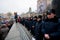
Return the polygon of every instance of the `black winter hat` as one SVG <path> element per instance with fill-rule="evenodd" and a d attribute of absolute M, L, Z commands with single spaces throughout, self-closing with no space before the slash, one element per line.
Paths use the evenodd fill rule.
<path fill-rule="evenodd" d="M 34 16 L 34 18 L 37 18 L 37 16 Z"/>
<path fill-rule="evenodd" d="M 40 16 L 39 14 L 38 18 L 42 18 L 41 14 Z"/>
<path fill-rule="evenodd" d="M 47 15 L 52 13 L 55 14 L 56 14 L 54 9 L 49 10 L 47 11 Z"/>

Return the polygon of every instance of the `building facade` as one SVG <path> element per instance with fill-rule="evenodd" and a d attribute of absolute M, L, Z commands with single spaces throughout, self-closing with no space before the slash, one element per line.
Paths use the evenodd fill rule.
<path fill-rule="evenodd" d="M 53 0 L 37 0 L 37 13 L 40 13 L 38 14 L 45 12 L 47 8 L 48 5 L 52 3 L 50 2 Z"/>

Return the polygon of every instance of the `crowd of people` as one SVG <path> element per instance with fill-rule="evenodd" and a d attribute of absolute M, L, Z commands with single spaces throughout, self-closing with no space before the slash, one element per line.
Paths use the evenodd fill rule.
<path fill-rule="evenodd" d="M 34 16 L 35 17 L 30 17 L 24 18 L 26 17 L 21 18 L 21 17 L 17 15 L 17 12 L 14 12 L 15 18 L 14 16 L 16 23 L 19 22 L 20 23 L 27 28 L 27 29 L 33 36 L 36 40 L 60 40 L 60 18 L 57 17 L 54 9 L 51 9 L 47 11 L 46 14 L 46 18 L 44 18 L 44 20 L 42 15 Z M 5 22 L 0 22 L 0 40 L 4 40 L 12 26 L 14 22 L 15 21 L 7 21 Z"/>
<path fill-rule="evenodd" d="M 46 19 L 43 20 L 42 17 L 44 17 L 40 15 L 38 16 L 26 18 L 19 18 L 22 20 L 18 21 L 28 29 L 28 31 L 30 31 L 33 36 L 36 40 L 60 40 L 60 19 L 57 17 L 54 9 L 50 9 L 52 10 L 49 10 L 45 13 L 47 14 Z M 16 15 L 15 20 L 17 17 Z M 17 21 L 16 20 L 16 22 L 17 22 Z"/>
<path fill-rule="evenodd" d="M 6 21 L 8 20 L 4 21 L 2 20 L 0 23 L 0 40 L 4 40 L 6 37 L 13 24 L 13 21 L 9 20 L 11 21 Z"/>

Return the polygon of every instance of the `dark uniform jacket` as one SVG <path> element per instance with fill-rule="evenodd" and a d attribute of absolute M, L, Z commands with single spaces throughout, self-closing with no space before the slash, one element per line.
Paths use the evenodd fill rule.
<path fill-rule="evenodd" d="M 46 19 L 43 23 L 42 27 L 42 31 L 43 35 L 45 34 L 49 34 L 50 38 L 50 40 L 60 40 L 60 20 L 56 17 L 52 19 Z"/>
<path fill-rule="evenodd" d="M 42 21 L 38 21 L 40 22 L 36 22 L 35 28 L 34 31 L 36 40 L 43 40 L 42 35 L 41 29 L 42 27 Z"/>

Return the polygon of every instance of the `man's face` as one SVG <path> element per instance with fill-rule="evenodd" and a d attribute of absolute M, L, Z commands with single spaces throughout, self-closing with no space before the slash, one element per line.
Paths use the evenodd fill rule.
<path fill-rule="evenodd" d="M 54 18 L 56 15 L 52 13 L 51 13 L 47 15 L 48 19 Z"/>
<path fill-rule="evenodd" d="M 42 19 L 38 18 L 37 17 L 37 21 L 40 21 Z"/>

